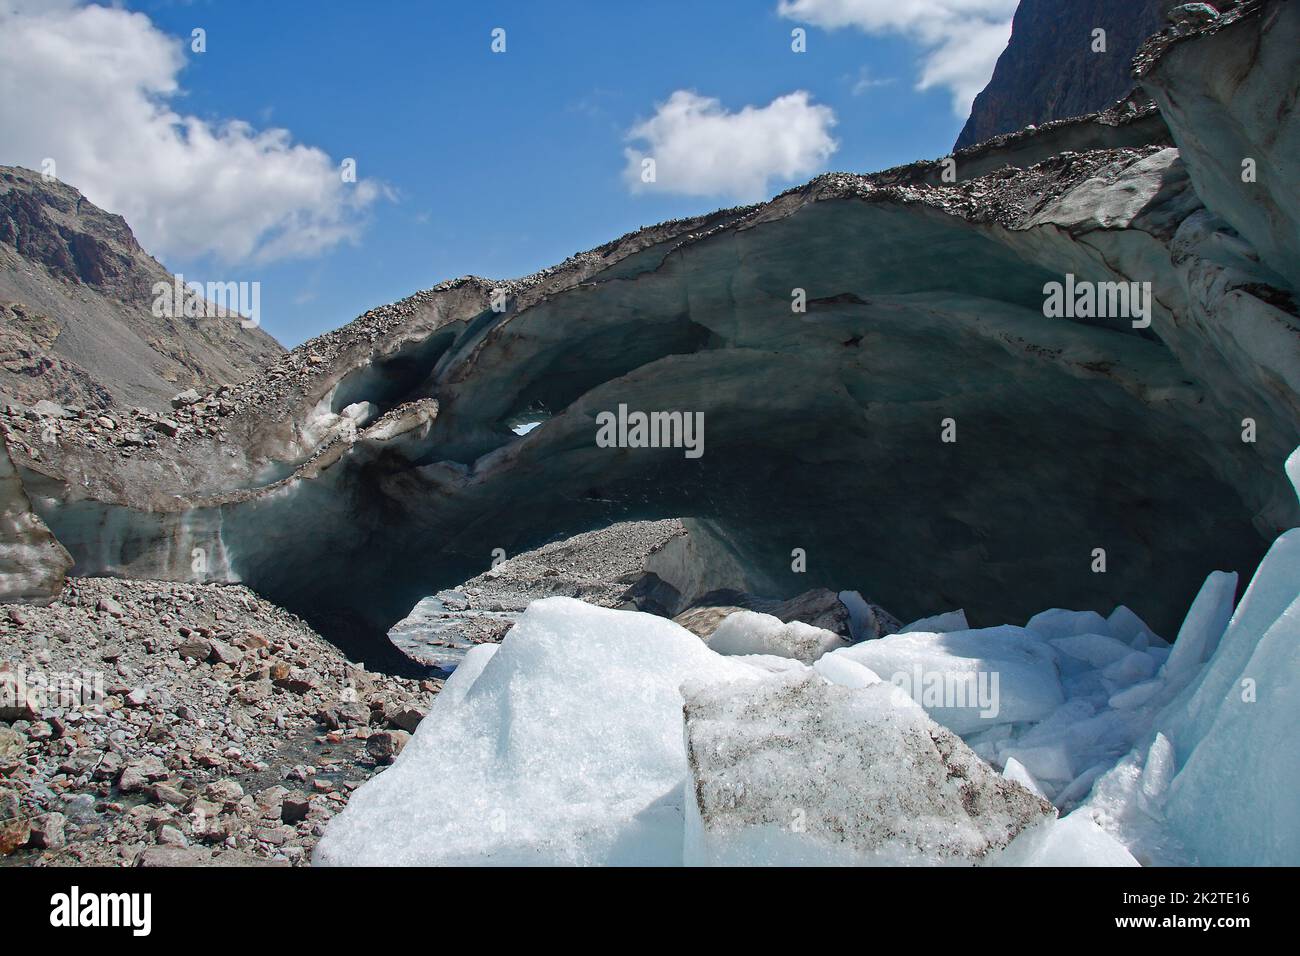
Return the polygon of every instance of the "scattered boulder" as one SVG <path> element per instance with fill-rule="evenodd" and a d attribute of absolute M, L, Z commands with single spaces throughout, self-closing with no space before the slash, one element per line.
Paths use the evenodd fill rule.
<path fill-rule="evenodd" d="M 260 791 L 255 795 L 254 802 L 257 807 L 268 813 L 273 812 L 280 813 L 283 801 L 289 794 L 288 789 L 278 784 Z"/>
<path fill-rule="evenodd" d="M 212 646 L 210 642 L 198 637 L 191 636 L 187 638 L 177 647 L 177 651 L 182 658 L 206 661 L 212 654 Z"/>
<path fill-rule="evenodd" d="M 66 843 L 66 833 L 67 817 L 62 813 L 56 811 L 37 815 L 32 821 L 29 845 L 34 848 L 50 850 L 62 848 Z"/>
<path fill-rule="evenodd" d="M 220 640 L 214 639 L 210 642 L 210 662 L 231 665 L 238 663 L 243 657 L 243 651 Z"/>
<path fill-rule="evenodd" d="M 0 766 L 16 763 L 20 760 L 27 746 L 27 738 L 20 732 L 10 727 L 0 726 Z"/>
<path fill-rule="evenodd" d="M 120 618 L 125 616 L 126 612 L 118 602 L 110 597 L 106 596 L 99 599 L 96 604 L 97 611 L 108 614 L 114 617 Z"/>
<path fill-rule="evenodd" d="M 169 772 L 157 756 L 149 755 L 126 764 L 118 781 L 118 788 L 125 793 L 130 793 L 142 790 L 150 783 L 164 779 L 169 776 Z"/>
<path fill-rule="evenodd" d="M 179 867 L 206 866 L 214 865 L 211 851 L 205 848 L 187 847 L 171 845 L 160 845 L 146 848 L 137 856 L 135 865 L 141 867 L 164 867 L 168 868 Z"/>
<path fill-rule="evenodd" d="M 144 688 L 134 688 L 125 695 L 124 701 L 128 707 L 135 708 L 143 707 L 148 701 L 149 697 L 148 690 Z"/>
<path fill-rule="evenodd" d="M 381 731 L 370 736 L 367 741 L 367 751 L 377 762 L 388 763 L 395 759 L 409 741 L 411 735 L 404 731 L 396 730 L 394 731 Z"/>
<path fill-rule="evenodd" d="M 410 733 L 414 733 L 420 722 L 426 716 L 426 712 L 415 708 L 404 707 L 391 712 L 387 717 L 389 724 L 398 729 Z"/>
<path fill-rule="evenodd" d="M 31 836 L 32 828 L 30 817 L 21 805 L 15 792 L 8 790 L 0 790 L 0 856 L 7 856 L 27 844 Z"/>
<path fill-rule="evenodd" d="M 317 718 L 320 723 L 329 729 L 337 729 L 347 726 L 365 726 L 369 724 L 371 715 L 370 708 L 364 704 L 357 702 L 342 702 L 328 707 L 321 711 Z"/>
<path fill-rule="evenodd" d="M 182 831 L 173 825 L 169 824 L 165 824 L 157 829 L 157 842 L 161 845 L 168 846 L 183 847 L 188 846 L 189 842 Z"/>
<path fill-rule="evenodd" d="M 244 790 L 237 780 L 223 779 L 209 784 L 204 790 L 204 795 L 216 802 L 228 805 L 236 802 L 244 796 Z"/>
<path fill-rule="evenodd" d="M 177 806 L 182 806 L 187 803 L 189 798 L 179 789 L 171 783 L 159 782 L 148 788 L 148 794 L 155 803 Z"/>
<path fill-rule="evenodd" d="M 311 802 L 307 795 L 300 793 L 291 793 L 283 796 L 280 806 L 280 817 L 284 824 L 295 824 L 306 819 L 311 808 Z"/>
<path fill-rule="evenodd" d="M 357 785 L 338 785 L 338 777 L 363 781 L 385 766 L 365 749 L 370 727 L 392 715 L 419 713 L 441 686 L 362 670 L 296 618 L 238 586 L 74 577 L 49 606 L 10 605 L 0 617 L 0 791 L 14 778 L 30 833 L 9 833 L 5 839 L 27 863 L 43 852 L 58 850 L 58 864 L 116 866 L 173 860 L 177 865 L 239 864 L 272 858 L 294 865 L 307 864 L 321 825 L 346 805 Z M 328 780 L 327 795 L 282 804 L 287 788 L 265 784 L 285 777 L 291 767 L 308 790 Z M 323 736 L 315 717 L 330 706 L 341 706 L 349 732 Z M 282 692 L 270 681 L 271 661 L 279 662 L 278 676 L 303 688 L 302 693 Z M 140 858 L 144 848 L 179 852 Z M 254 838 L 262 828 L 270 828 L 271 840 Z"/>
<path fill-rule="evenodd" d="M 47 400 L 39 400 L 31 406 L 32 417 L 39 418 L 69 419 L 75 417 L 74 413 L 58 403 Z"/>

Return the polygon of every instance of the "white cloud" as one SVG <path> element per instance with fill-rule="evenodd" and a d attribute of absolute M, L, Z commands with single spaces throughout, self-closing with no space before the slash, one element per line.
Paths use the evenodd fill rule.
<path fill-rule="evenodd" d="M 162 258 L 212 256 L 229 263 L 313 256 L 358 236 L 362 211 L 386 191 L 372 180 L 342 183 L 338 163 L 318 148 L 294 143 L 287 129 L 258 129 L 240 120 L 212 122 L 178 112 L 170 104 L 183 94 L 178 79 L 188 46 L 157 29 L 146 15 L 97 6 L 0 0 L 0 161 L 40 169 L 43 158 L 55 159 L 57 178 L 79 188 L 93 203 L 124 216 L 146 249 Z"/>
<path fill-rule="evenodd" d="M 960 117 L 968 115 L 972 101 L 990 79 L 997 60 L 1007 43 L 1018 0 L 779 0 L 779 15 L 830 30 L 852 27 L 874 34 L 892 33 L 905 36 L 925 48 L 918 88 L 944 87 L 950 92 L 954 113 Z"/>
<path fill-rule="evenodd" d="M 834 152 L 838 145 L 829 133 L 836 121 L 832 108 L 811 104 L 808 92 L 798 91 L 779 97 L 764 107 L 747 106 L 737 112 L 727 112 L 718 100 L 680 89 L 658 106 L 655 115 L 631 128 L 627 139 L 644 144 L 642 148 L 625 148 L 625 179 L 633 192 L 656 191 L 698 196 L 727 195 L 746 202 L 767 197 L 770 180 L 788 181 L 813 174 Z M 643 160 L 651 157 L 655 163 L 655 182 L 643 182 Z"/>

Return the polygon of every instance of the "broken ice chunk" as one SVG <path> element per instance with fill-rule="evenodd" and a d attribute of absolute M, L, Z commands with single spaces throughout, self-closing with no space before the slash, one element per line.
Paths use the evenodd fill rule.
<path fill-rule="evenodd" d="M 1157 679 L 1142 682 L 1112 695 L 1109 699 L 1108 704 L 1112 708 L 1125 710 L 1137 708 L 1153 699 L 1165 686 L 1164 681 Z"/>
<path fill-rule="evenodd" d="M 709 648 L 723 655 L 771 655 L 795 660 L 810 664 L 829 651 L 848 646 L 848 642 L 838 634 L 797 621 L 787 623 L 774 616 L 741 609 L 727 616 L 708 639 Z"/>
<path fill-rule="evenodd" d="M 469 691 L 500 646 L 494 643 L 485 643 L 474 646 L 466 653 L 461 662 L 447 679 L 436 699 L 441 706 L 449 706 L 462 700 Z"/>
<path fill-rule="evenodd" d="M 1025 625 L 1026 629 L 1048 640 L 1082 634 L 1109 634 L 1106 620 L 1094 611 L 1076 611 L 1054 608 L 1035 614 Z"/>
<path fill-rule="evenodd" d="M 680 684 L 689 677 L 763 679 L 761 670 L 711 652 L 699 638 L 668 620 L 642 613 L 609 610 L 558 597 L 533 602 L 494 651 L 459 703 L 440 695 L 395 763 L 356 791 L 345 809 L 331 821 L 317 849 L 316 863 L 364 865 L 503 864 L 608 864 L 679 865 L 682 851 L 682 782 L 686 775 Z"/>
<path fill-rule="evenodd" d="M 989 859 L 992 866 L 1076 867 L 1137 867 L 1139 863 L 1120 842 L 1106 832 L 1084 811 L 1077 811 L 1059 819 L 1044 821 L 1022 833 L 1004 850 Z"/>
<path fill-rule="evenodd" d="M 997 773 L 894 686 L 884 683 L 854 690 L 832 684 L 807 671 L 756 682 L 708 683 L 693 681 L 684 686 L 688 765 L 685 861 L 689 864 L 804 865 L 973 862 L 1006 843 L 1027 826 L 1055 813 L 1050 804 Z"/>
<path fill-rule="evenodd" d="M 1083 661 L 1093 667 L 1101 668 L 1127 657 L 1133 651 L 1128 645 L 1114 638 L 1097 633 L 1085 633 L 1052 639 L 1048 642 L 1062 653 Z"/>
<path fill-rule="evenodd" d="M 1035 780 L 1041 782 L 1043 789 L 1051 793 L 1056 792 L 1076 776 L 1066 747 L 1061 742 L 1046 745 L 1029 747 L 1016 745 L 1000 748 L 1000 756 L 1007 761 L 1016 761 L 1030 772 Z"/>
<path fill-rule="evenodd" d="M 943 633 L 970 630 L 969 625 L 963 608 L 933 616 L 920 619 L 909 624 L 900 629 L 899 633 L 923 632 L 928 633 Z"/>
<path fill-rule="evenodd" d="M 1140 783 L 1142 794 L 1154 805 L 1160 805 L 1177 770 L 1177 764 L 1173 746 L 1163 733 L 1157 733 L 1150 747 L 1142 773 Z"/>
<path fill-rule="evenodd" d="M 1023 786 L 1032 793 L 1040 797 L 1046 798 L 1046 795 L 1033 776 L 1016 758 L 1012 757 L 1007 759 L 1006 763 L 1003 769 L 1003 776 Z"/>
<path fill-rule="evenodd" d="M 1264 558 L 1214 656 L 1187 690 L 1161 716 L 1161 728 L 1176 747 L 1181 766 L 1169 789 L 1165 811 L 1172 826 L 1204 863 L 1214 865 L 1294 865 L 1300 858 L 1300 752 L 1294 741 L 1300 720 L 1300 530 L 1293 530 L 1279 537 Z"/>
<path fill-rule="evenodd" d="M 850 688 L 871 686 L 882 682 L 880 677 L 869 668 L 842 655 L 829 654 L 820 658 L 813 666 L 814 670 L 823 677 L 833 683 Z"/>
<path fill-rule="evenodd" d="M 1214 571 L 1208 576 L 1189 610 L 1162 671 L 1162 676 L 1175 685 L 1187 682 L 1215 651 L 1232 615 L 1238 577 L 1235 572 Z"/>
<path fill-rule="evenodd" d="M 1094 782 L 1105 773 L 1110 770 L 1113 764 L 1109 759 L 1093 765 L 1081 773 L 1058 793 L 1053 801 L 1059 809 L 1067 810 L 1088 795 Z"/>
<path fill-rule="evenodd" d="M 1157 668 L 1156 660 L 1149 654 L 1134 651 L 1103 668 L 1102 675 L 1110 691 L 1116 692 L 1153 676 Z"/>
<path fill-rule="evenodd" d="M 1157 636 L 1145 622 L 1134 612 L 1126 606 L 1118 605 L 1106 620 L 1109 635 L 1127 643 L 1139 651 L 1152 644 L 1165 645 L 1165 641 Z"/>
<path fill-rule="evenodd" d="M 870 668 L 883 679 L 905 689 L 931 716 L 958 734 L 976 733 L 996 724 L 1041 720 L 1063 702 L 1064 697 L 1055 662 L 1057 652 L 1023 628 L 1005 626 L 941 634 L 916 632 L 892 635 L 833 652 Z"/>

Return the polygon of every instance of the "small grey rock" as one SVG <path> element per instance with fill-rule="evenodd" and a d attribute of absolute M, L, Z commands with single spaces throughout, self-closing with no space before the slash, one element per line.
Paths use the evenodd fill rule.
<path fill-rule="evenodd" d="M 400 730 L 393 731 L 381 731 L 370 736 L 367 741 L 366 748 L 368 753 L 377 761 L 383 763 L 391 762 L 402 750 L 410 739 L 410 734 Z"/>

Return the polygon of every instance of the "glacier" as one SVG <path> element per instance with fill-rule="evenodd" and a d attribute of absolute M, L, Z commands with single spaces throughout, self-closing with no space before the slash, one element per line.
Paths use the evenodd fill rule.
<path fill-rule="evenodd" d="M 327 829 L 314 858 L 320 864 L 846 865 L 850 864 L 1039 866 L 1294 865 L 1300 861 L 1300 753 L 1290 739 L 1300 721 L 1300 528 L 1277 538 L 1237 604 L 1232 574 L 1210 573 L 1171 647 L 1125 606 L 1108 615 L 1052 608 L 1017 626 L 943 632 L 909 630 L 839 648 L 831 641 L 781 645 L 779 627 L 743 610 L 720 651 L 671 621 L 642 612 L 600 608 L 560 597 L 532 602 L 501 643 L 471 650 L 394 766 L 365 784 Z M 983 701 L 930 701 L 910 683 L 917 670 L 926 674 L 1000 674 L 998 712 L 980 717 Z M 1300 477 L 1299 448 L 1286 463 L 1292 483 Z"/>

